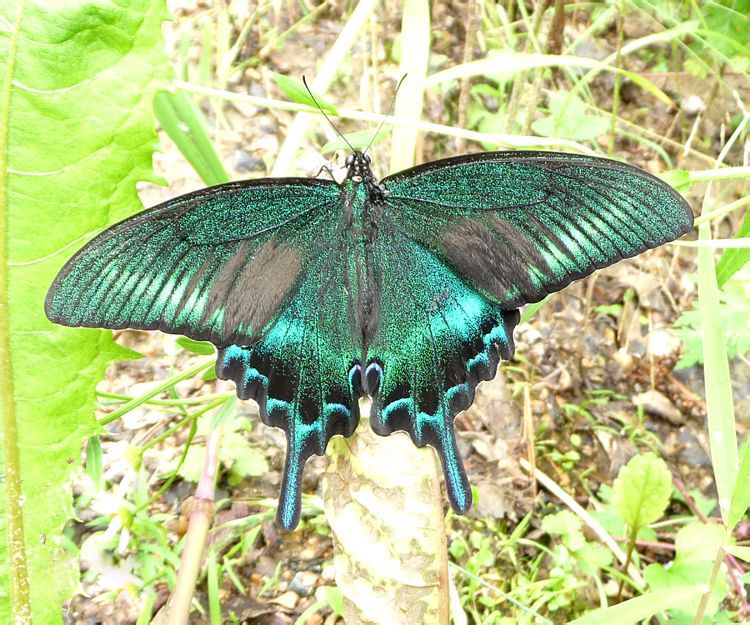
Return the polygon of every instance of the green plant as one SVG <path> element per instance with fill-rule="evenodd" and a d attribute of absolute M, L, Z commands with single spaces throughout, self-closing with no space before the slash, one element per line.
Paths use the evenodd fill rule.
<path fill-rule="evenodd" d="M 621 470 L 613 485 L 613 504 L 628 527 L 629 537 L 626 562 L 624 566 L 626 571 L 632 557 L 638 533 L 644 527 L 660 518 L 663 514 L 669 502 L 672 490 L 671 475 L 664 461 L 652 453 L 633 457 Z M 621 580 L 618 592 L 618 599 L 622 592 L 623 580 Z"/>
<path fill-rule="evenodd" d="M 727 355 L 730 359 L 747 354 L 750 349 L 750 329 L 746 321 L 750 314 L 750 294 L 744 284 L 734 280 L 730 280 L 719 290 L 718 313 L 722 320 L 722 331 Z M 698 364 L 703 364 L 703 347 L 701 317 L 698 307 L 695 303 L 693 308 L 682 313 L 675 323 L 672 332 L 682 341 L 683 349 L 679 360 L 676 365 L 676 369 L 683 369 Z"/>
<path fill-rule="evenodd" d="M 60 606 L 68 597 L 77 572 L 55 541 L 70 513 L 70 462 L 78 457 L 82 440 L 97 432 L 93 416 L 93 390 L 109 362 L 135 356 L 112 341 L 109 333 L 92 330 L 64 330 L 46 321 L 42 304 L 48 285 L 74 247 L 106 225 L 139 209 L 135 182 L 152 179 L 151 158 L 156 141 L 150 108 L 156 87 L 169 74 L 160 27 L 167 14 L 162 0 L 140 0 L 123 5 L 109 4 L 92 9 L 86 3 L 62 3 L 2 2 L 2 29 L 0 119 L 0 386 L 3 438 L 3 485 L 2 512 L 0 621 L 54 623 L 60 620 Z"/>
<path fill-rule="evenodd" d="M 659 564 L 650 564 L 645 568 L 644 575 L 651 589 L 655 591 L 673 589 L 677 587 L 693 584 L 700 584 L 709 578 L 716 552 L 725 543 L 724 529 L 718 524 L 705 524 L 698 522 L 692 522 L 681 528 L 675 538 L 676 557 L 665 567 Z M 723 579 L 718 579 L 713 586 L 710 599 L 702 623 L 708 624 L 731 623 L 731 614 L 724 612 L 717 616 L 719 605 L 727 591 L 727 582 Z M 679 607 L 670 608 L 668 618 L 660 617 L 660 622 L 677 623 L 687 625 L 692 624 L 701 596 L 697 594 L 687 600 Z"/>

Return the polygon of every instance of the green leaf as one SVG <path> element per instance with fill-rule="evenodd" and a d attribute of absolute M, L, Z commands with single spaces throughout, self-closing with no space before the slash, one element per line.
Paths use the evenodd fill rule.
<path fill-rule="evenodd" d="M 102 458 L 102 451 L 99 436 L 91 436 L 88 441 L 86 451 L 86 469 L 87 473 L 98 489 L 101 485 L 103 465 Z"/>
<path fill-rule="evenodd" d="M 659 612 L 698 596 L 703 592 L 705 587 L 700 585 L 691 585 L 664 590 L 649 592 L 629 600 L 607 608 L 595 610 L 570 622 L 569 625 L 600 625 L 604 622 L 608 625 L 630 625 L 651 617 Z"/>
<path fill-rule="evenodd" d="M 542 520 L 541 529 L 550 534 L 568 537 L 580 533 L 582 525 L 581 520 L 569 510 L 563 510 L 557 513 L 545 516 Z"/>
<path fill-rule="evenodd" d="M 154 112 L 162 127 L 204 182 L 209 186 L 225 183 L 230 179 L 214 149 L 206 130 L 202 115 L 193 103 L 189 95 L 180 89 L 175 91 L 159 91 L 154 100 Z"/>
<path fill-rule="evenodd" d="M 638 529 L 659 519 L 663 514 L 669 502 L 672 490 L 672 479 L 671 474 L 664 461 L 651 452 L 633 457 L 620 471 L 613 485 L 613 502 L 619 513 L 630 528 Z"/>
<path fill-rule="evenodd" d="M 274 81 L 281 90 L 291 101 L 318 109 L 318 107 L 323 110 L 334 115 L 339 115 L 335 106 L 329 103 L 319 94 L 313 92 L 314 101 L 303 82 L 299 81 L 275 72 L 271 72 Z"/>
<path fill-rule="evenodd" d="M 660 178 L 679 192 L 688 192 L 693 182 L 691 179 L 689 170 L 677 169 L 673 169 L 664 172 L 659 175 Z"/>
<path fill-rule="evenodd" d="M 706 497 L 699 489 L 690 489 L 688 493 L 699 513 L 706 517 L 711 516 L 716 507 L 718 502 L 715 498 Z M 672 496 L 675 500 L 683 502 L 687 507 L 687 502 L 684 496 L 680 492 L 675 491 Z"/>
<path fill-rule="evenodd" d="M 242 453 L 225 454 L 232 457 L 227 459 L 233 477 L 230 481 L 234 483 L 238 483 L 249 477 L 259 477 L 269 472 L 269 465 L 263 452 L 260 448 L 250 447 L 246 444 L 239 447 L 235 447 L 231 449 L 232 452 L 239 449 Z"/>
<path fill-rule="evenodd" d="M 741 283 L 731 280 L 718 291 L 718 314 L 721 321 L 721 330 L 726 354 L 729 359 L 745 355 L 750 349 L 750 328 L 746 321 L 750 314 L 750 297 Z M 675 322 L 672 333 L 682 341 L 683 347 L 681 355 L 676 367 L 678 369 L 689 367 L 697 363 L 703 364 L 703 330 L 699 302 L 694 302 L 692 309 L 684 311 Z"/>
<path fill-rule="evenodd" d="M 179 346 L 188 351 L 200 355 L 215 355 L 215 348 L 213 344 L 203 341 L 198 341 L 185 337 L 179 337 L 175 341 Z"/>
<path fill-rule="evenodd" d="M 548 96 L 550 115 L 541 119 L 534 121 L 531 126 L 536 134 L 546 137 L 558 137 L 578 141 L 591 141 L 609 132 L 611 122 L 609 118 L 590 113 L 585 104 L 581 99 L 567 92 L 552 92 Z"/>
<path fill-rule="evenodd" d="M 654 563 L 647 566 L 643 575 L 653 591 L 667 591 L 682 587 L 687 584 L 707 583 L 717 551 L 723 545 L 726 536 L 724 528 L 718 524 L 704 524 L 696 521 L 681 528 L 677 534 L 675 541 L 676 552 L 675 559 L 666 566 Z M 706 612 L 709 616 L 715 614 L 721 601 L 725 596 L 727 589 L 726 580 L 720 575 L 715 582 Z M 680 617 L 694 615 L 703 591 L 687 599 L 680 604 L 675 604 L 670 611 L 670 616 Z"/>
<path fill-rule="evenodd" d="M 136 182 L 153 179 L 151 160 L 156 141 L 151 107 L 156 86 L 168 76 L 160 25 L 167 16 L 163 0 L 133 0 L 127 3 L 29 2 L 4 0 L 0 12 L 5 19 L 0 44 L 0 78 L 3 82 L 0 109 L 0 303 L 0 337 L 0 397 L 4 442 L 0 555 L 0 623 L 13 623 L 8 588 L 13 585 L 16 617 L 28 619 L 29 598 L 34 622 L 53 625 L 62 621 L 61 604 L 69 599 L 78 578 L 77 564 L 59 547 L 61 528 L 71 513 L 70 470 L 77 465 L 83 439 L 95 432 L 94 389 L 109 362 L 127 357 L 128 352 L 114 344 L 109 331 L 56 327 L 45 319 L 43 304 L 47 289 L 66 259 L 97 231 L 143 208 L 136 195 Z M 6 563 L 15 562 L 10 573 Z"/>
<path fill-rule="evenodd" d="M 725 529 L 717 523 L 705 523 L 693 522 L 686 525 L 679 530 L 675 538 L 676 557 L 674 562 L 683 562 L 693 564 L 706 561 L 712 565 L 718 550 L 725 542 Z"/>
<path fill-rule="evenodd" d="M 750 562 L 750 547 L 740 546 L 732 546 L 725 546 L 724 549 L 726 552 L 747 562 Z"/>
<path fill-rule="evenodd" d="M 545 298 L 537 302 L 528 305 L 524 307 L 523 312 L 521 316 L 520 323 L 524 323 L 528 321 L 549 301 L 549 297 L 545 297 Z"/>
<path fill-rule="evenodd" d="M 343 596 L 340 590 L 335 587 L 329 586 L 325 587 L 324 594 L 326 600 L 333 611 L 339 616 L 344 617 L 344 605 Z"/>
<path fill-rule="evenodd" d="M 750 260 L 750 249 L 746 248 L 731 248 L 724 251 L 717 265 L 716 270 L 717 279 L 719 286 L 723 286 L 726 282 Z M 733 238 L 743 238 L 750 237 L 750 210 L 745 215 L 741 224 Z"/>
<path fill-rule="evenodd" d="M 233 394 L 223 403 L 218 411 L 212 416 L 211 425 L 211 430 L 214 430 L 228 420 L 233 418 L 236 414 L 237 397 Z"/>
<path fill-rule="evenodd" d="M 742 457 L 741 462 L 732 496 L 729 514 L 727 524 L 731 532 L 750 506 L 750 442 L 746 441 L 741 447 L 740 451 Z"/>

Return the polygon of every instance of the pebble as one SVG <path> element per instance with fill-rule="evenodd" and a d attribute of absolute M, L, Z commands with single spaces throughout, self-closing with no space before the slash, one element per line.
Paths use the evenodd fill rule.
<path fill-rule="evenodd" d="M 335 566 L 331 564 L 326 564 L 323 568 L 321 575 L 322 579 L 326 581 L 334 581 L 336 572 L 335 570 Z"/>
<path fill-rule="evenodd" d="M 682 102 L 682 110 L 685 115 L 689 117 L 693 117 L 704 111 L 705 105 L 703 101 L 699 96 L 693 94 L 684 98 Z"/>
<path fill-rule="evenodd" d="M 299 600 L 299 595 L 293 591 L 289 590 L 290 591 L 285 592 L 272 600 L 272 602 L 280 606 L 289 610 L 293 610 L 296 606 Z"/>
<path fill-rule="evenodd" d="M 263 168 L 264 164 L 260 158 L 249 153 L 243 149 L 239 148 L 235 150 L 233 157 L 233 169 L 239 173 L 244 173 Z"/>
<path fill-rule="evenodd" d="M 301 596 L 306 597 L 313 594 L 318 576 L 308 571 L 298 571 L 289 584 L 289 589 Z"/>
<path fill-rule="evenodd" d="M 645 411 L 665 419 L 674 425 L 681 425 L 685 422 L 685 418 L 681 412 L 665 395 L 658 391 L 654 390 L 650 390 L 633 396 L 632 400 L 635 405 L 642 405 Z"/>

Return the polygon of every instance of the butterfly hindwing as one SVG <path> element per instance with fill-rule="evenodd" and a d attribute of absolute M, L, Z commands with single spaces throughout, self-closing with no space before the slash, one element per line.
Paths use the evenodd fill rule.
<path fill-rule="evenodd" d="M 334 182 L 305 179 L 269 179 L 225 184 L 182 196 L 120 222 L 93 239 L 66 264 L 51 287 L 45 303 L 47 315 L 52 321 L 73 326 L 158 329 L 221 345 L 250 343 L 274 317 L 285 297 L 299 280 L 320 236 L 330 235 L 338 220 L 338 187 Z"/>
<path fill-rule="evenodd" d="M 511 358 L 514 350 L 512 332 L 519 319 L 517 310 L 503 310 L 472 289 L 432 252 L 400 233 L 397 224 L 384 217 L 380 224 L 376 249 L 382 291 L 380 300 L 378 328 L 370 340 L 366 376 L 372 378 L 368 390 L 375 395 L 371 411 L 371 424 L 375 432 L 385 435 L 397 430 L 406 430 L 418 447 L 429 444 L 435 448 L 440 457 L 452 506 L 459 512 L 465 512 L 471 506 L 471 491 L 456 445 L 453 422 L 456 415 L 472 404 L 477 383 L 494 377 L 499 360 Z"/>
<path fill-rule="evenodd" d="M 258 402 L 262 420 L 267 424 L 284 429 L 287 437 L 287 452 L 277 517 L 282 528 L 293 529 L 299 522 L 302 468 L 311 454 L 323 454 L 330 438 L 335 434 L 352 435 L 359 421 L 359 363 L 362 347 L 357 330 L 353 326 L 354 314 L 350 293 L 356 294 L 356 284 L 351 283 L 349 269 L 353 260 L 348 246 L 343 244 L 327 251 L 308 269 L 300 285 L 271 328 L 257 343 L 248 347 L 234 345 L 218 350 L 217 371 L 218 378 L 234 380 L 241 399 L 253 399 Z"/>
<path fill-rule="evenodd" d="M 681 196 L 661 180 L 637 168 L 611 160 L 577 155 L 539 152 L 496 152 L 439 160 L 384 178 L 383 183 L 388 192 L 388 210 L 408 235 L 431 249 L 473 286 L 505 308 L 514 308 L 535 301 L 600 268 L 677 238 L 692 228 L 693 216 L 690 207 Z"/>

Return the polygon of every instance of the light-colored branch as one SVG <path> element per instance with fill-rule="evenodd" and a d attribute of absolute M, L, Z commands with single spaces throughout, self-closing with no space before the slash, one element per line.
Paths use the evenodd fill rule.
<path fill-rule="evenodd" d="M 373 433 L 369 425 L 367 401 L 362 401 L 360 426 L 351 438 L 333 437 L 328 447 L 329 464 L 322 482 L 324 507 L 333 536 L 336 582 L 345 600 L 345 622 L 349 625 L 410 625 L 414 623 L 449 624 L 450 616 L 446 539 L 436 456 L 432 448 L 417 449 L 405 433 L 397 432 L 385 439 Z"/>
<path fill-rule="evenodd" d="M 377 124 L 383 122 L 387 125 L 405 128 L 415 128 L 424 132 L 464 139 L 481 143 L 488 143 L 515 148 L 562 148 L 585 154 L 597 155 L 597 153 L 584 145 L 571 140 L 549 137 L 522 136 L 502 133 L 484 133 L 420 120 L 408 119 L 338 107 L 338 117 Z M 257 107 L 313 113 L 318 113 L 313 109 L 301 104 L 211 88 L 180 81 L 173 81 L 172 86 L 206 96 L 217 97 L 231 101 L 243 102 Z"/>
<path fill-rule="evenodd" d="M 339 64 L 346 57 L 358 34 L 376 5 L 378 0 L 361 0 L 358 4 L 332 47 L 330 48 L 311 83 L 311 89 L 315 92 L 322 94 L 326 92 L 334 77 Z M 295 118 L 280 149 L 272 170 L 272 175 L 277 176 L 288 175 L 295 156 L 311 118 L 309 113 L 300 113 Z"/>

